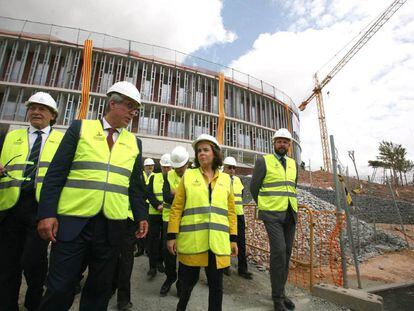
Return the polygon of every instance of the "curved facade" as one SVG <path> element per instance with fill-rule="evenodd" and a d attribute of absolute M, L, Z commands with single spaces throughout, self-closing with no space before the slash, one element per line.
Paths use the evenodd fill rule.
<path fill-rule="evenodd" d="M 224 117 L 223 148 L 224 154 L 233 156 L 247 167 L 251 167 L 259 154 L 272 152 L 271 137 L 276 129 L 283 127 L 291 129 L 295 139 L 292 150 L 292 156 L 300 162 L 299 129 L 299 121 L 298 112 L 292 101 L 283 93 L 261 81 L 257 83 L 249 83 L 253 78 L 228 68 L 221 68 L 217 65 L 213 68 L 200 68 L 200 60 L 174 51 L 175 60 L 171 61 L 171 50 L 154 47 L 152 53 L 146 53 L 149 46 L 142 44 L 138 47 L 133 48 L 134 42 L 106 36 L 101 34 L 88 33 L 94 42 L 92 57 L 92 75 L 89 104 L 87 118 L 101 118 L 106 101 L 105 92 L 116 81 L 127 80 L 135 84 L 142 94 L 144 107 L 130 125 L 130 130 L 142 138 L 144 156 L 158 158 L 178 144 L 183 144 L 191 151 L 191 141 L 201 133 L 208 133 L 214 136 L 218 136 L 219 119 Z M 0 23 L 0 131 L 6 131 L 10 126 L 15 127 L 23 125 L 26 117 L 25 100 L 36 91 L 47 91 L 57 100 L 59 112 L 57 126 L 65 129 L 76 116 L 81 101 L 83 50 L 78 31 L 77 42 L 56 36 L 51 29 L 47 37 L 40 30 L 34 35 L 26 25 L 23 31 L 18 32 Z M 102 35 L 114 41 L 113 45 L 95 46 L 98 41 L 94 36 Z M 247 77 L 247 81 L 239 81 L 237 74 L 243 77 Z M 224 109 L 224 116 L 219 114 L 220 104 Z M 154 48 L 161 49 L 163 52 L 154 53 Z M 129 43 L 129 49 L 124 48 L 125 41 Z"/>

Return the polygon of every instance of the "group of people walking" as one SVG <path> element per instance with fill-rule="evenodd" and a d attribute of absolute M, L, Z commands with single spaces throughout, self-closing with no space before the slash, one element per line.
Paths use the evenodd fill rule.
<path fill-rule="evenodd" d="M 166 296 L 175 282 L 178 297 L 177 310 L 186 310 L 193 289 L 199 278 L 200 268 L 204 267 L 208 282 L 209 294 L 208 302 L 209 310 L 222 310 L 223 274 L 230 275 L 231 256 L 238 256 L 238 275 L 249 280 L 253 279 L 246 262 L 245 226 L 243 207 L 243 184 L 236 174 L 237 163 L 233 157 L 222 158 L 222 149 L 216 138 L 208 134 L 202 134 L 192 142 L 194 162 L 190 169 L 190 156 L 185 146 L 178 146 L 160 158 L 161 173 L 154 173 L 155 162 L 151 159 L 142 160 L 142 144 L 140 139 L 126 129 L 141 107 L 141 96 L 136 87 L 129 82 L 121 81 L 111 86 L 107 93 L 108 98 L 104 116 L 98 120 L 74 120 L 64 135 L 53 127 L 58 115 L 58 105 L 48 93 L 37 92 L 26 101 L 29 127 L 10 131 L 0 138 L 0 238 L 0 310 L 19 310 L 18 299 L 23 273 L 27 284 L 24 306 L 28 310 L 70 310 L 82 275 L 87 268 L 87 275 L 80 299 L 79 310 L 106 310 L 111 297 L 116 290 L 118 310 L 133 310 L 131 299 L 131 277 L 133 269 L 135 248 L 138 256 L 146 252 L 150 261 L 146 279 L 151 280 L 159 273 L 165 274 L 165 280 L 160 289 L 160 296 Z M 294 304 L 285 294 L 288 266 L 294 237 L 297 208 L 296 194 L 297 168 L 295 161 L 287 155 L 292 138 L 289 130 L 279 129 L 273 137 L 274 153 L 258 158 L 253 173 L 250 190 L 258 206 L 258 217 L 264 222 L 270 241 L 270 270 L 274 310 L 294 309 Z M 49 257 L 47 248 L 51 244 Z"/>

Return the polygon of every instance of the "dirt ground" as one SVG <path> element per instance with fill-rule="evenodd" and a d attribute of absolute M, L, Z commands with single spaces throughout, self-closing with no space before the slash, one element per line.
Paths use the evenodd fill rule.
<path fill-rule="evenodd" d="M 409 250 L 403 250 L 399 252 L 387 253 L 367 260 L 360 265 L 360 271 L 363 282 L 363 287 L 369 287 L 382 284 L 414 281 L 414 271 L 413 267 L 414 263 L 414 249 Z M 353 281 L 351 284 L 355 286 L 356 275 L 354 267 L 349 267 L 348 274 Z"/>

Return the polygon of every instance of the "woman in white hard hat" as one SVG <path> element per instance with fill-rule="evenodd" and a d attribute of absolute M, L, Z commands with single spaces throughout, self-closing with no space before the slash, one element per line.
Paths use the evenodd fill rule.
<path fill-rule="evenodd" d="M 184 146 L 176 146 L 171 153 L 171 164 L 173 169 L 164 175 L 163 196 L 164 206 L 162 213 L 163 223 L 163 252 L 164 258 L 166 279 L 160 290 L 160 296 L 166 296 L 172 285 L 177 279 L 176 256 L 168 252 L 166 242 L 167 244 L 167 233 L 170 211 L 175 195 L 176 191 L 187 168 L 189 159 L 189 154 Z M 177 289 L 177 293 L 178 297 L 180 287 L 179 282 L 176 283 Z"/>
<path fill-rule="evenodd" d="M 164 269 L 162 251 L 162 241 L 160 237 L 162 233 L 163 222 L 162 220 L 163 200 L 163 196 L 162 192 L 164 180 L 163 175 L 167 173 L 171 170 L 170 154 L 166 154 L 162 155 L 160 160 L 161 172 L 153 175 L 149 180 L 147 187 L 147 196 L 149 203 L 149 225 L 148 244 L 149 270 L 147 274 L 148 278 L 152 279 L 156 276 L 157 272 L 164 273 Z"/>
<path fill-rule="evenodd" d="M 219 171 L 222 161 L 221 151 L 217 139 L 207 134 L 201 134 L 193 143 L 196 168 L 186 171 L 177 189 L 171 210 L 168 228 L 167 245 L 169 252 L 178 255 L 179 267 L 178 276 L 181 288 L 177 310 L 185 310 L 191 295 L 192 290 L 198 281 L 200 268 L 205 266 L 209 289 L 209 310 L 221 310 L 222 306 L 223 286 L 223 268 L 230 266 L 230 255 L 237 256 L 237 222 L 234 199 L 230 176 Z"/>

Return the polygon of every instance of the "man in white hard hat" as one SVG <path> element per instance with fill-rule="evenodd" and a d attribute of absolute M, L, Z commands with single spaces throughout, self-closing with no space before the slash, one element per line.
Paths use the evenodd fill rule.
<path fill-rule="evenodd" d="M 167 277 L 160 290 L 160 296 L 166 296 L 172 285 L 177 279 L 176 255 L 170 253 L 167 248 L 167 234 L 170 210 L 173 202 L 176 190 L 181 181 L 181 179 L 187 168 L 189 160 L 189 154 L 183 146 L 176 146 L 171 153 L 171 166 L 174 169 L 163 175 L 164 179 L 163 190 L 162 188 L 163 195 L 164 207 L 162 212 L 163 226 L 163 251 L 165 266 L 165 273 Z M 180 285 L 177 281 L 177 295 L 179 296 Z"/>
<path fill-rule="evenodd" d="M 24 305 L 27 310 L 36 310 L 39 305 L 43 292 L 43 286 L 47 271 L 47 247 L 48 243 L 40 238 L 37 232 L 37 213 L 39 196 L 43 178 L 63 136 L 61 132 L 54 130 L 51 126 L 55 123 L 58 113 L 56 102 L 48 93 L 37 92 L 26 102 L 29 127 L 11 131 L 4 137 L 0 139 L 0 242 L 0 310 L 18 310 L 18 300 L 21 281 L 23 271 L 28 285 Z"/>
<path fill-rule="evenodd" d="M 294 304 L 285 294 L 285 285 L 288 277 L 289 263 L 294 239 L 298 208 L 296 190 L 298 169 L 295 160 L 287 156 L 288 151 L 291 145 L 292 139 L 291 133 L 286 128 L 281 128 L 274 134 L 273 139 L 274 153 L 265 155 L 256 161 L 251 182 L 250 188 L 252 195 L 258 206 L 258 216 L 264 223 L 268 236 L 270 244 L 270 272 L 272 291 L 272 297 L 274 304 L 274 310 L 291 310 L 295 308 Z"/>
<path fill-rule="evenodd" d="M 144 161 L 144 172 L 143 174 L 146 185 L 148 184 L 150 178 L 154 173 L 155 162 L 150 158 L 146 158 Z"/>
<path fill-rule="evenodd" d="M 47 241 L 52 241 L 49 271 L 46 285 L 47 289 L 38 310 L 68 310 L 72 305 L 77 284 L 85 260 L 88 266 L 88 275 L 80 300 L 80 310 L 106 310 L 111 294 L 112 281 L 121 244 L 124 240 L 129 208 L 131 210 L 138 229 L 135 236 L 141 237 L 147 234 L 147 216 L 144 199 L 145 188 L 142 176 L 142 154 L 141 141 L 125 129 L 138 112 L 141 102 L 140 93 L 134 85 L 123 80 L 111 86 L 107 93 L 108 99 L 103 120 L 75 120 L 67 130 L 45 177 L 38 209 L 38 231 L 41 237 Z"/>
<path fill-rule="evenodd" d="M 233 188 L 235 199 L 235 203 L 237 218 L 237 244 L 239 252 L 238 253 L 238 274 L 242 277 L 246 279 L 252 279 L 252 274 L 248 271 L 248 267 L 246 257 L 245 230 L 245 222 L 243 206 L 243 191 L 244 187 L 239 177 L 235 175 L 237 166 L 237 163 L 234 157 L 229 156 L 224 159 L 223 164 L 223 171 L 231 176 Z M 230 275 L 230 267 L 224 270 L 225 275 Z"/>
<path fill-rule="evenodd" d="M 157 272 L 164 273 L 165 269 L 163 264 L 162 247 L 162 239 L 161 239 L 163 224 L 162 220 L 163 202 L 163 195 L 162 191 L 164 182 L 163 175 L 168 173 L 171 169 L 171 165 L 170 154 L 167 153 L 162 155 L 160 160 L 161 172 L 157 173 L 150 177 L 147 187 L 147 198 L 149 202 L 149 231 L 147 243 L 148 243 L 149 270 L 147 275 L 150 280 L 156 276 Z"/>

